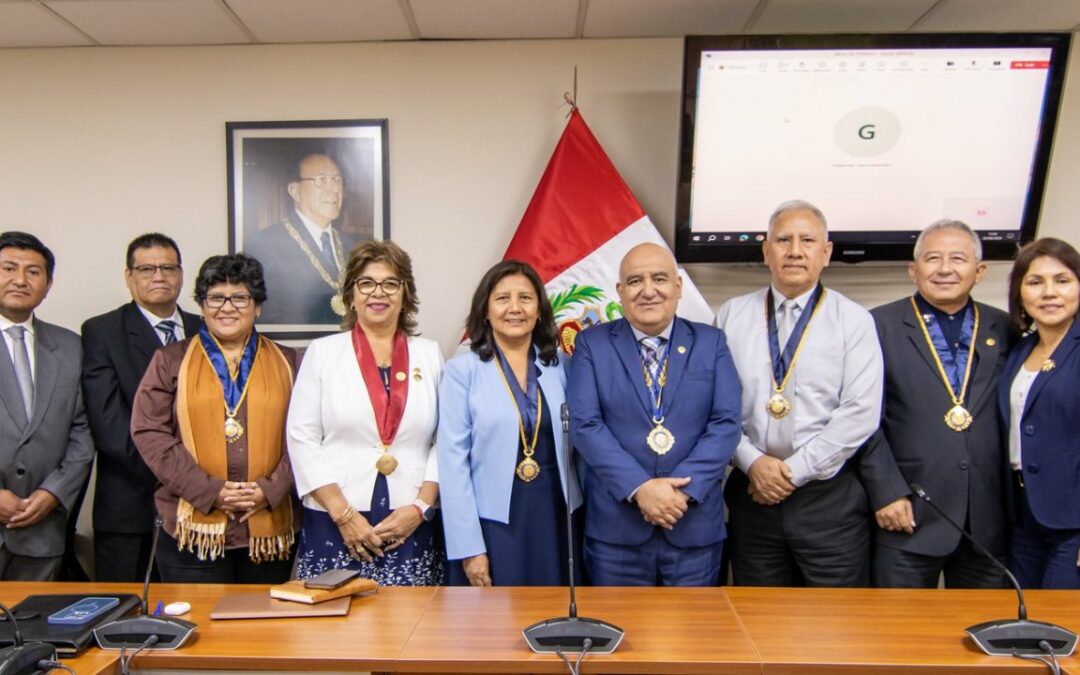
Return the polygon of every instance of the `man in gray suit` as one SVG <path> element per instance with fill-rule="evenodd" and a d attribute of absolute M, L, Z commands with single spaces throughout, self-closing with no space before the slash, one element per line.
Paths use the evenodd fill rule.
<path fill-rule="evenodd" d="M 59 571 L 64 551 L 66 521 L 91 468 L 93 449 L 79 384 L 81 368 L 81 339 L 72 331 L 37 320 L 33 314 L 51 289 L 55 260 L 52 252 L 33 235 L 19 232 L 0 233 L 0 332 L 3 336 L 0 358 L 0 525 L 0 580 L 53 580 Z"/>
<path fill-rule="evenodd" d="M 997 383 L 1015 333 L 1005 312 L 971 300 L 971 290 L 985 275 L 980 238 L 964 223 L 946 219 L 926 227 L 916 242 L 908 273 L 917 288 L 916 294 L 872 310 L 885 359 L 886 383 L 881 429 L 868 441 L 858 466 L 878 523 L 874 545 L 873 581 L 879 587 L 936 587 L 943 571 L 946 587 L 1001 587 L 1005 579 L 993 563 L 973 549 L 954 528 L 911 493 L 910 483 L 919 483 L 946 513 L 1001 559 L 1006 553 L 1005 475 L 1006 455 L 996 404 Z"/>

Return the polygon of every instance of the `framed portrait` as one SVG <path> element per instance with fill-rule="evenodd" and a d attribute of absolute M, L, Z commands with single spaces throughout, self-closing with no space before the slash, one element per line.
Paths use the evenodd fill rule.
<path fill-rule="evenodd" d="M 362 240 L 389 238 L 388 125 L 386 119 L 266 122 L 226 122 L 230 253 L 242 252 L 261 260 L 268 293 L 257 322 L 258 330 L 281 340 L 306 340 L 340 330 L 344 309 L 340 290 L 350 250 Z"/>

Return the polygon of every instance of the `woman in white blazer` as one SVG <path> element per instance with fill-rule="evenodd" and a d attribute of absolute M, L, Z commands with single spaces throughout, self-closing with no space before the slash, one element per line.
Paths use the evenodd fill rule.
<path fill-rule="evenodd" d="M 415 337 L 417 297 L 409 256 L 392 241 L 363 242 L 350 253 L 342 295 L 347 311 L 343 324 L 350 331 L 314 340 L 307 349 L 294 386 L 287 424 L 288 446 L 297 488 L 304 506 L 296 575 L 303 580 L 334 568 L 360 569 L 361 575 L 384 585 L 431 585 L 443 583 L 444 555 L 432 505 L 438 498 L 437 461 L 433 449 L 437 416 L 437 391 L 444 360 L 435 341 Z"/>
<path fill-rule="evenodd" d="M 559 413 L 565 398 L 565 370 L 556 346 L 556 330 L 552 310 L 537 273 L 527 264 L 513 260 L 501 262 L 488 271 L 475 292 L 467 324 L 470 350 L 449 361 L 440 387 L 438 445 L 441 496 L 451 583 L 461 585 L 566 585 L 567 581 L 566 508 L 580 505 L 582 496 L 572 473 L 569 486 L 564 477 L 569 454 L 563 443 Z"/>

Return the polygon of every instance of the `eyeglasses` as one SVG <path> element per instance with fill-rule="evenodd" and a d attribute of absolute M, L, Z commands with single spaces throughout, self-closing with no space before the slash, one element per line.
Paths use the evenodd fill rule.
<path fill-rule="evenodd" d="M 391 296 L 397 293 L 403 287 L 403 282 L 399 279 L 391 277 L 380 281 L 365 277 L 362 277 L 356 280 L 355 285 L 356 290 L 365 295 L 370 295 L 380 288 L 385 295 Z"/>
<path fill-rule="evenodd" d="M 181 271 L 182 267 L 176 264 L 168 264 L 156 265 L 146 264 L 144 265 L 137 265 L 129 268 L 138 276 L 146 278 L 152 278 L 159 270 L 164 276 L 173 277 L 179 275 Z"/>
<path fill-rule="evenodd" d="M 297 180 L 302 181 L 310 181 L 318 188 L 324 188 L 330 185 L 337 187 L 342 187 L 344 183 L 343 177 L 339 175 L 334 175 L 320 174 L 313 177 L 302 177 Z"/>
<path fill-rule="evenodd" d="M 252 301 L 252 296 L 248 294 L 236 294 L 229 296 L 218 294 L 211 294 L 206 296 L 203 302 L 208 307 L 216 309 L 223 307 L 226 302 L 230 302 L 235 309 L 243 309 L 249 306 Z"/>

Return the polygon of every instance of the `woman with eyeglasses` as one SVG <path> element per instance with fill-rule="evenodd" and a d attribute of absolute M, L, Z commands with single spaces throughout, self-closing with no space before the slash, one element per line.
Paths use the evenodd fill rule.
<path fill-rule="evenodd" d="M 433 506 L 438 500 L 437 468 L 434 447 L 437 415 L 437 391 L 444 360 L 436 342 L 416 336 L 417 293 L 409 255 L 391 241 L 363 242 L 350 252 L 342 293 L 348 311 L 342 324 L 348 331 L 313 341 L 307 350 L 294 389 L 287 427 L 289 451 L 304 509 L 295 576 L 306 579 L 331 569 L 350 568 L 383 585 L 437 585 L 444 580 L 444 555 Z"/>
<path fill-rule="evenodd" d="M 157 350 L 133 400 L 131 435 L 143 459 L 159 481 L 154 499 L 164 530 L 155 556 L 162 581 L 200 583 L 279 583 L 288 579 L 299 514 L 293 499 L 293 479 L 285 447 L 285 423 L 297 360 L 296 353 L 261 336 L 253 326 L 267 295 L 262 266 L 257 259 L 241 254 L 211 257 L 199 268 L 194 295 L 202 310 L 203 326 L 192 337 Z"/>

